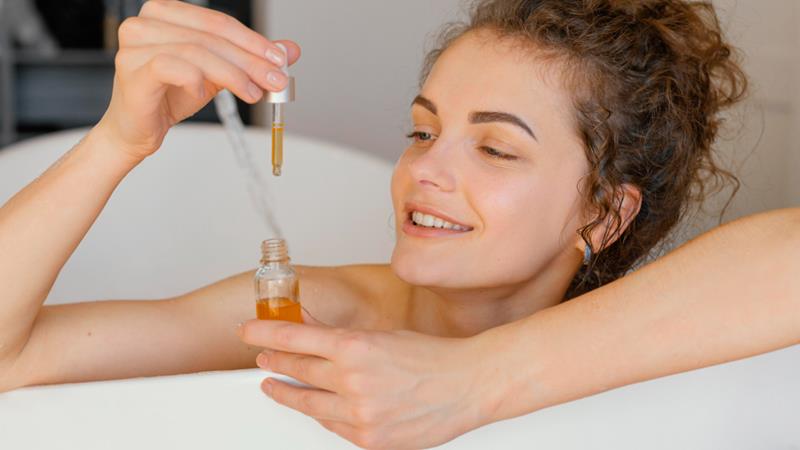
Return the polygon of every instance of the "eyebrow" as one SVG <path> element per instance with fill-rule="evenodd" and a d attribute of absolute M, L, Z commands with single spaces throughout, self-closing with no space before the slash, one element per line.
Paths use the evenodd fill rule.
<path fill-rule="evenodd" d="M 469 122 L 474 124 L 494 122 L 503 122 L 512 124 L 520 128 L 538 142 L 538 139 L 530 127 L 522 119 L 515 115 L 506 112 L 486 111 L 477 111 L 469 113 Z M 438 110 L 435 104 L 429 99 L 421 95 L 417 95 L 412 102 L 412 106 L 415 104 L 419 105 L 436 115 Z"/>

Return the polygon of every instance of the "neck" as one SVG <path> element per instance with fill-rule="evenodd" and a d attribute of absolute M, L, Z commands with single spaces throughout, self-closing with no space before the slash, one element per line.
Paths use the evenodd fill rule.
<path fill-rule="evenodd" d="M 471 336 L 500 325 L 515 321 L 533 314 L 540 310 L 559 304 L 563 299 L 571 281 L 579 266 L 580 260 L 573 255 L 563 255 L 545 269 L 531 278 L 515 284 L 472 289 L 451 289 L 436 287 L 413 286 L 410 294 L 406 320 L 412 330 L 438 336 L 461 337 Z"/>

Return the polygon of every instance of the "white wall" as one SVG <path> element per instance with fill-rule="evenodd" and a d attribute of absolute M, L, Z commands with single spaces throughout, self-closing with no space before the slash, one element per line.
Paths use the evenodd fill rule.
<path fill-rule="evenodd" d="M 731 116 L 729 131 L 718 147 L 721 151 L 733 157 L 738 167 L 737 172 L 744 184 L 733 205 L 731 217 L 757 211 L 794 205 L 800 207 L 800 86 L 800 3 L 795 0 L 715 0 L 729 37 L 743 52 L 745 70 L 750 77 L 750 96 Z"/>
<path fill-rule="evenodd" d="M 423 45 L 428 34 L 456 16 L 460 0 L 409 0 L 397 1 L 375 0 L 258 0 L 256 25 L 271 39 L 290 38 L 302 45 L 303 57 L 292 69 L 297 81 L 297 100 L 287 108 L 287 127 L 299 132 L 331 140 L 378 154 L 392 161 L 405 149 L 410 105 L 417 92 L 417 79 L 424 53 Z"/>
<path fill-rule="evenodd" d="M 426 38 L 442 24 L 463 14 L 460 0 L 405 0 L 401 1 L 367 0 L 259 0 L 257 24 L 271 38 L 291 38 L 302 44 L 304 55 L 294 70 L 298 85 L 298 100 L 288 108 L 288 126 L 297 131 L 348 145 L 394 160 L 406 145 L 403 133 L 408 125 L 409 103 L 414 96 Z M 796 0 L 714 0 L 731 39 L 746 55 L 745 67 L 752 79 L 752 94 L 748 101 L 732 112 L 729 130 L 719 144 L 720 151 L 734 161 L 744 185 L 732 206 L 728 219 L 757 211 L 800 204 L 800 52 L 800 3 Z M 703 229 L 715 221 L 701 221 Z"/>

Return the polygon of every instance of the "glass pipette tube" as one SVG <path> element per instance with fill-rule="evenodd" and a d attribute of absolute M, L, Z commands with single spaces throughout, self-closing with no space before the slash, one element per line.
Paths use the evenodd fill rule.
<path fill-rule="evenodd" d="M 282 109 L 282 105 L 279 103 L 274 103 L 272 106 L 273 119 L 272 124 L 272 160 L 273 176 L 280 176 L 283 163 L 283 143 L 284 125 Z"/>

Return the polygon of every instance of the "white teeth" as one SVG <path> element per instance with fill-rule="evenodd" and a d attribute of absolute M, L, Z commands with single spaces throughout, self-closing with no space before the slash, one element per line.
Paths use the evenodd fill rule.
<path fill-rule="evenodd" d="M 438 217 L 416 211 L 413 211 L 411 216 L 414 223 L 420 226 L 435 228 L 455 230 L 456 231 L 467 231 L 468 228 L 448 222 Z"/>

